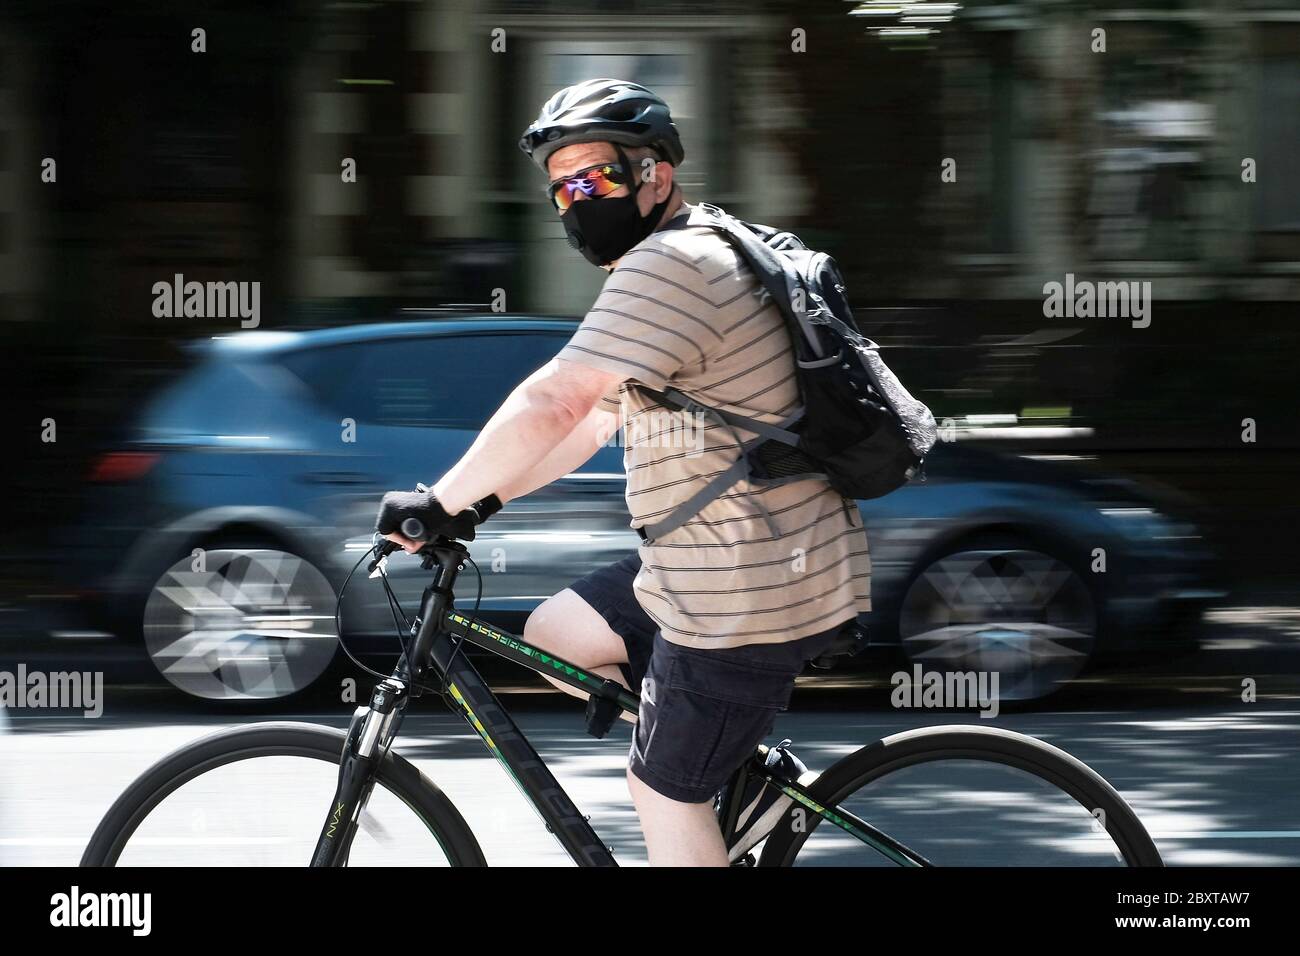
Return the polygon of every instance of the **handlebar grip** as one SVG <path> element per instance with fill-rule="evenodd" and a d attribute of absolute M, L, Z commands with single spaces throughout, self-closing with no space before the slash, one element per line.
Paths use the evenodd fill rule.
<path fill-rule="evenodd" d="M 400 527 L 402 535 L 410 540 L 417 541 L 423 540 L 426 536 L 426 530 L 424 524 L 417 518 L 412 517 L 404 520 Z"/>

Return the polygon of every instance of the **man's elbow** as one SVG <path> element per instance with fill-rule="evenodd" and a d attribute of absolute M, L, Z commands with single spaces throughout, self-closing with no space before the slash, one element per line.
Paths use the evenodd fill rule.
<path fill-rule="evenodd" d="M 584 408 L 581 397 L 567 395 L 556 389 L 541 386 L 529 389 L 529 404 L 549 422 L 553 423 L 566 434 L 578 426 L 590 411 L 590 406 Z"/>
<path fill-rule="evenodd" d="M 554 414 L 567 424 L 570 430 L 574 428 L 588 416 L 610 384 L 617 377 L 609 373 L 587 368 L 556 360 L 530 387 L 531 398 L 540 403 L 545 403 Z"/>

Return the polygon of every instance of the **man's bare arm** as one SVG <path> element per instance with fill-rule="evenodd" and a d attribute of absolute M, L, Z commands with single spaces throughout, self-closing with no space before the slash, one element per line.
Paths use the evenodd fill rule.
<path fill-rule="evenodd" d="M 589 460 L 601 446 L 608 442 L 619 427 L 620 415 L 598 406 L 593 408 L 572 432 L 536 466 L 516 481 L 498 488 L 495 493 L 503 503 L 525 495 L 571 473 Z"/>
<path fill-rule="evenodd" d="M 535 489 L 586 461 L 600 444 L 596 440 L 600 419 L 590 420 L 598 401 L 623 376 L 554 358 L 517 387 L 487 423 L 465 455 L 433 487 L 434 494 L 448 513 L 455 514 L 493 493 L 504 501 Z M 581 427 L 580 437 L 567 441 Z M 564 457 L 557 456 L 564 445 Z"/>

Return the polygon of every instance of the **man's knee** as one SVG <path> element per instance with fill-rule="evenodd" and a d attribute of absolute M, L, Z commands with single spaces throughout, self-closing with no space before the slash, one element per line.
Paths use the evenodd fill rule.
<path fill-rule="evenodd" d="M 585 624 L 590 627 L 587 617 L 598 617 L 575 592 L 569 589 L 563 589 L 533 610 L 525 622 L 523 637 L 529 644 L 557 654 L 567 648 L 571 650 L 578 643 L 575 639 L 580 636 L 579 625 Z"/>
<path fill-rule="evenodd" d="M 639 812 L 659 801 L 664 801 L 668 799 L 656 791 L 633 772 L 630 766 L 624 771 L 628 788 L 633 801 Z"/>
<path fill-rule="evenodd" d="M 532 611 L 526 620 L 522 637 L 527 643 L 544 650 L 555 651 L 554 643 L 562 632 L 556 625 L 558 616 L 556 602 L 557 598 L 553 597 L 545 601 Z"/>
<path fill-rule="evenodd" d="M 613 663 L 627 662 L 627 654 L 623 639 L 613 631 L 607 621 L 572 589 L 564 589 L 535 609 L 526 621 L 523 635 L 526 642 L 584 667 L 591 667 Z"/>
<path fill-rule="evenodd" d="M 689 801 L 679 800 L 661 793 L 636 774 L 629 765 L 625 772 L 625 776 L 629 792 L 639 813 L 697 813 L 706 806 L 711 813 L 713 809 L 713 798 Z"/>

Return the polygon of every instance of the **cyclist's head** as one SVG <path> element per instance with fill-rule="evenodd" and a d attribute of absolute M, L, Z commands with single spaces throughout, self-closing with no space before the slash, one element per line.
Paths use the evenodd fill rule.
<path fill-rule="evenodd" d="M 548 177 L 548 197 L 561 218 L 571 242 L 590 262 L 606 267 L 657 227 L 665 212 L 681 194 L 673 172 L 685 154 L 665 101 L 638 83 L 599 78 L 571 86 L 552 95 L 520 141 L 520 147 Z M 589 205 L 590 200 L 612 200 Z"/>

